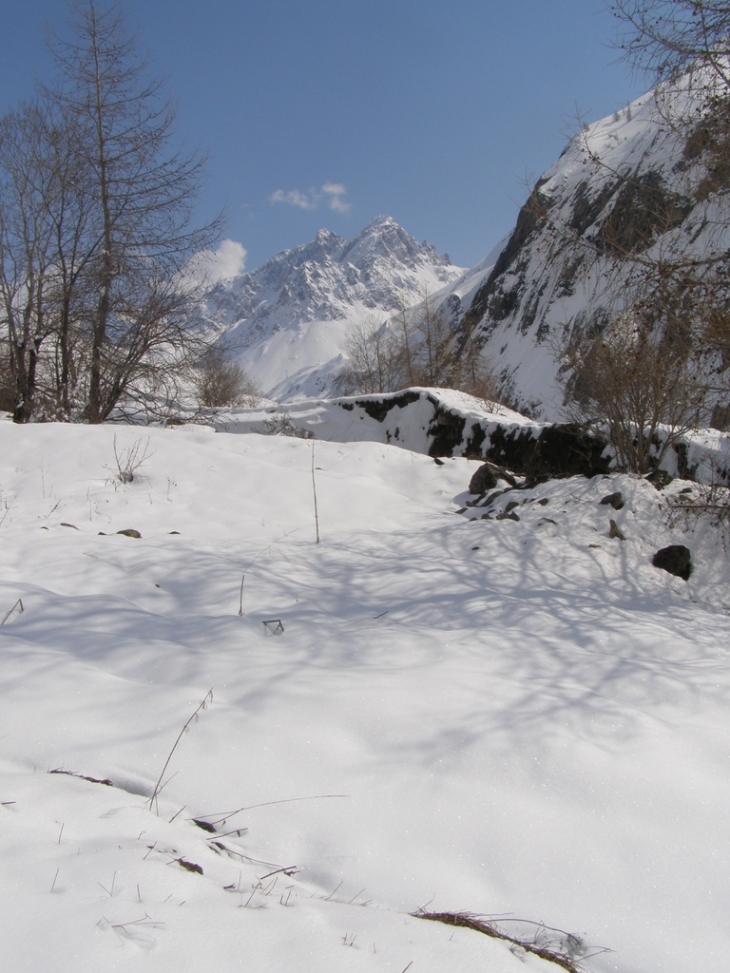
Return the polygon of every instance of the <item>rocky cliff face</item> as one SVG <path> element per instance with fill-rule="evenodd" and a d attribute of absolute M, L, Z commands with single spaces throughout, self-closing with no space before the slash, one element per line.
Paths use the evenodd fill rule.
<path fill-rule="evenodd" d="M 418 243 L 389 216 L 376 218 L 355 238 L 347 242 L 329 230 L 321 230 L 313 242 L 276 255 L 256 270 L 219 283 L 209 291 L 196 311 L 205 328 L 219 334 L 267 395 L 284 400 L 303 395 L 322 395 L 328 393 L 344 361 L 342 348 L 349 323 L 363 320 L 384 321 L 401 307 L 415 304 L 426 292 L 433 293 L 456 280 L 463 272 L 427 243 Z"/>
<path fill-rule="evenodd" d="M 485 351 L 508 384 L 516 407 L 551 420 L 560 418 L 563 394 L 556 351 L 574 330 L 605 322 L 621 305 L 622 295 L 640 270 L 642 260 L 680 254 L 699 256 L 725 251 L 730 243 L 726 229 L 730 216 L 725 196 L 727 173 L 719 172 L 703 134 L 704 123 L 700 120 L 679 132 L 666 122 L 666 108 L 650 92 L 625 109 L 582 130 L 566 148 L 558 161 L 541 177 L 519 215 L 515 228 L 466 297 L 450 295 L 452 311 L 456 297 L 460 328 L 479 330 Z"/>

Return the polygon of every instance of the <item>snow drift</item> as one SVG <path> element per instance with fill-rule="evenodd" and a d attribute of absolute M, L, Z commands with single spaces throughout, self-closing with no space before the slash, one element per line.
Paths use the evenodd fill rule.
<path fill-rule="evenodd" d="M 8 969 L 81 973 L 101 969 L 170 971 L 196 968 L 341 971 L 550 969 L 547 964 L 466 928 L 427 923 L 407 915 L 421 906 L 543 922 L 567 932 L 576 961 L 592 971 L 695 973 L 722 968 L 729 949 L 727 710 L 730 701 L 728 563 L 719 535 L 699 524 L 693 532 L 665 520 L 667 499 L 686 486 L 678 480 L 663 492 L 637 476 L 565 478 L 519 492 L 518 519 L 484 520 L 467 486 L 479 464 L 461 457 L 441 460 L 380 443 L 311 441 L 277 436 L 216 434 L 209 428 L 152 429 L 0 424 L 0 621 L 0 738 L 0 936 Z M 687 544 L 695 567 L 688 582 L 652 566 L 653 552 L 671 543 Z M 212 686 L 214 699 L 173 753 L 156 815 L 147 802 L 180 730 Z M 149 436 L 148 457 L 126 484 L 115 475 L 114 436 L 119 454 Z M 311 476 L 316 479 L 322 543 L 315 544 Z M 262 622 L 280 618 L 284 631 L 275 637 Z M 618 490 L 621 510 L 600 502 Z M 613 518 L 626 540 L 609 536 Z"/>

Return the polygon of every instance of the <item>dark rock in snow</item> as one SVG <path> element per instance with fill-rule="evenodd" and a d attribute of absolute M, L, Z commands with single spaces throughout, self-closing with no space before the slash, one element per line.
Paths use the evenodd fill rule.
<path fill-rule="evenodd" d="M 469 486 L 469 492 L 475 495 L 481 495 L 485 493 L 489 490 L 493 490 L 497 485 L 499 480 L 504 480 L 514 487 L 516 482 L 513 476 L 505 470 L 495 464 L 487 462 L 478 468 L 471 478 Z"/>
<path fill-rule="evenodd" d="M 483 446 L 487 435 L 486 431 L 477 421 L 471 424 L 471 433 L 467 438 L 464 449 L 464 454 L 469 457 L 477 458 L 481 458 L 483 454 Z"/>
<path fill-rule="evenodd" d="M 657 551 L 653 557 L 652 565 L 663 570 L 688 582 L 693 569 L 690 550 L 685 545 L 671 545 Z"/>
<path fill-rule="evenodd" d="M 476 505 L 487 507 L 491 505 L 498 497 L 503 495 L 504 493 L 508 492 L 508 488 L 505 489 L 500 489 L 488 494 L 482 503 L 476 502 L 475 506 Z"/>
<path fill-rule="evenodd" d="M 351 409 L 353 405 L 361 407 L 370 417 L 379 422 L 383 422 L 393 408 L 403 408 L 420 399 L 420 393 L 411 389 L 396 395 L 375 396 L 354 400 L 350 403 L 340 403 L 343 407 Z"/>
<path fill-rule="evenodd" d="M 609 538 L 616 539 L 623 541 L 626 539 L 625 536 L 616 523 L 614 519 L 610 519 L 609 523 L 610 527 L 609 532 Z"/>
<path fill-rule="evenodd" d="M 525 475 L 535 481 L 548 478 L 575 475 L 591 476 L 610 471 L 610 457 L 605 455 L 608 442 L 584 432 L 579 426 L 572 424 L 560 424 L 544 426 L 536 437 L 531 429 L 508 429 L 500 425 L 491 432 L 490 445 L 486 455 L 493 462 Z"/>
<path fill-rule="evenodd" d="M 658 491 L 663 489 L 672 482 L 673 478 L 669 473 L 661 469 L 656 469 L 646 476 L 646 480 L 651 483 Z"/>
<path fill-rule="evenodd" d="M 142 537 L 141 533 L 135 529 L 131 528 L 123 529 L 116 532 L 118 534 L 138 539 Z"/>
<path fill-rule="evenodd" d="M 433 438 L 428 452 L 431 457 L 452 455 L 453 450 L 461 446 L 466 420 L 464 416 L 445 408 L 439 402 L 435 409 L 433 418 L 428 430 L 428 435 Z"/>
<path fill-rule="evenodd" d="M 618 510 L 622 509 L 625 504 L 622 492 L 618 491 L 601 498 L 600 505 L 610 505 L 613 509 Z"/>

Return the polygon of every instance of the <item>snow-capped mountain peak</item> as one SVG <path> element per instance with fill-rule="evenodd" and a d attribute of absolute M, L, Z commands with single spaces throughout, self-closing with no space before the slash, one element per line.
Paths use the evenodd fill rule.
<path fill-rule="evenodd" d="M 343 347 L 349 326 L 355 322 L 389 317 L 397 309 L 417 303 L 425 294 L 437 292 L 460 277 L 464 269 L 452 266 L 447 255 L 440 255 L 430 243 L 418 243 L 391 216 L 378 216 L 349 242 L 328 229 L 320 229 L 313 241 L 275 255 L 255 271 L 222 281 L 209 290 L 198 308 L 199 319 L 228 345 L 254 380 L 270 396 L 284 399 L 305 395 L 321 395 L 329 389 L 343 362 Z"/>

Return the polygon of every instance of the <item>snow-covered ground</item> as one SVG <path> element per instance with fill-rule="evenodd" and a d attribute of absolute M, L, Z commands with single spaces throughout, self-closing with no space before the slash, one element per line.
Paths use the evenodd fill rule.
<path fill-rule="evenodd" d="M 219 970 L 403 973 L 548 971 L 558 967 L 476 932 L 410 917 L 420 907 L 501 916 L 505 929 L 540 938 L 549 933 L 505 921 L 514 916 L 574 933 L 573 955 L 587 970 L 627 973 L 700 973 L 724 969 L 730 950 L 730 722 L 728 558 L 716 533 L 667 526 L 664 503 L 686 485 L 675 481 L 663 494 L 636 477 L 565 479 L 499 498 L 519 501 L 518 520 L 481 520 L 481 508 L 466 507 L 468 481 L 478 465 L 462 458 L 441 461 L 386 445 L 217 434 L 202 426 L 163 430 L 0 423 L 0 623 L 0 717 L 0 952 L 3 970 L 63 973 Z M 687 543 L 696 568 L 688 583 L 651 566 L 651 554 L 668 543 Z M 147 456 L 131 484 L 115 480 L 114 436 L 120 458 L 138 442 Z M 173 752 L 155 807 L 148 801 L 180 730 L 212 688 L 213 697 Z M 312 480 L 314 460 L 321 543 L 315 544 Z M 599 501 L 615 490 L 625 495 L 619 511 Z M 280 618 L 284 631 L 274 636 L 262 622 Z M 608 537 L 611 517 L 627 540 Z M 216 835 L 197 826 L 192 818 L 216 824 Z M 109 780 L 110 786 L 50 770 Z M 140 538 L 115 533 L 132 527 Z"/>

